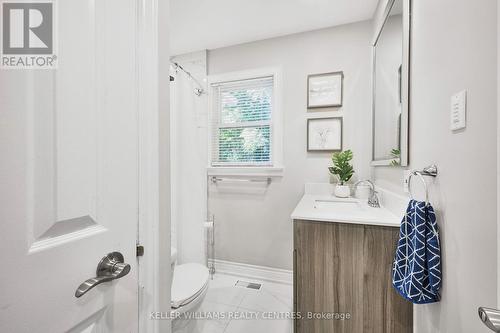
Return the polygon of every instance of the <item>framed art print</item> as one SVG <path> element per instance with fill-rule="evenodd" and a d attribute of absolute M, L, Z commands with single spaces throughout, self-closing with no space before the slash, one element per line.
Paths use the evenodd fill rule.
<path fill-rule="evenodd" d="M 342 107 L 343 91 L 343 71 L 337 72 L 309 75 L 307 85 L 308 89 L 307 106 L 309 109 L 313 108 Z"/>
<path fill-rule="evenodd" d="M 327 152 L 342 151 L 342 117 L 331 117 L 329 118 L 312 118 L 307 120 L 307 151 L 312 152 L 316 151 L 320 152 L 322 151 Z"/>

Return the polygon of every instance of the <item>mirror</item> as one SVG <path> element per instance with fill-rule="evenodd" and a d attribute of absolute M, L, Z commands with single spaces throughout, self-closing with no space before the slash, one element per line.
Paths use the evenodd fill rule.
<path fill-rule="evenodd" d="M 408 124 L 409 102 L 409 48 L 410 26 L 410 0 L 380 0 L 378 11 L 382 13 L 375 20 L 375 34 L 373 44 L 373 94 L 372 98 L 373 108 L 373 150 L 372 165 L 407 166 L 409 157 L 408 150 Z"/>

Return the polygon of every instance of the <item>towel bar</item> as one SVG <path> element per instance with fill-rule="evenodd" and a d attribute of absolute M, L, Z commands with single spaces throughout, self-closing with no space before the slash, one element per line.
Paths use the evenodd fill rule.
<path fill-rule="evenodd" d="M 415 175 L 419 177 L 424 185 L 425 191 L 425 201 L 428 205 L 429 203 L 428 196 L 429 196 L 427 184 L 424 177 L 423 176 L 437 177 L 438 173 L 438 170 L 436 165 L 431 165 L 427 167 L 426 167 L 421 170 L 413 170 L 410 174 L 408 178 L 408 189 L 410 196 L 411 199 L 414 199 L 411 189 L 411 177 Z"/>
<path fill-rule="evenodd" d="M 215 184 L 218 182 L 224 181 L 235 182 L 245 182 L 262 183 L 266 183 L 267 185 L 271 184 L 273 178 L 269 177 L 268 177 L 264 179 L 258 179 L 238 178 L 231 178 L 233 177 L 224 178 L 213 176 L 211 178 L 211 182 Z"/>

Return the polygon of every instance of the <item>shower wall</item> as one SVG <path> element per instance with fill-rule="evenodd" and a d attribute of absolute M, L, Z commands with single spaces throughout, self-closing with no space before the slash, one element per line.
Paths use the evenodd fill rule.
<path fill-rule="evenodd" d="M 178 249 L 178 263 L 196 262 L 205 265 L 205 245 L 203 224 L 206 218 L 206 184 L 207 146 L 207 119 L 208 97 L 206 93 L 197 96 L 194 91 L 198 86 L 195 81 L 182 71 L 172 69 L 171 74 L 176 79 L 170 84 L 171 108 L 171 144 L 172 224 L 172 246 Z M 180 65 L 201 83 L 206 92 L 207 58 L 206 51 L 172 57 L 172 61 Z"/>

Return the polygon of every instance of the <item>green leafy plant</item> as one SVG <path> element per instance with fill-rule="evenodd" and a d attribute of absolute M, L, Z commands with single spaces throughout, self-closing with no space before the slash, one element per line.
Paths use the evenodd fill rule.
<path fill-rule="evenodd" d="M 391 152 L 391 157 L 394 159 L 391 161 L 391 165 L 394 166 L 399 166 L 400 164 L 400 158 L 401 154 L 400 149 L 392 149 Z"/>
<path fill-rule="evenodd" d="M 345 151 L 333 153 L 332 157 L 333 167 L 328 168 L 331 174 L 337 176 L 339 180 L 340 185 L 344 185 L 348 181 L 349 181 L 355 172 L 351 163 L 349 162 L 353 159 L 353 154 L 351 150 L 345 150 Z"/>

